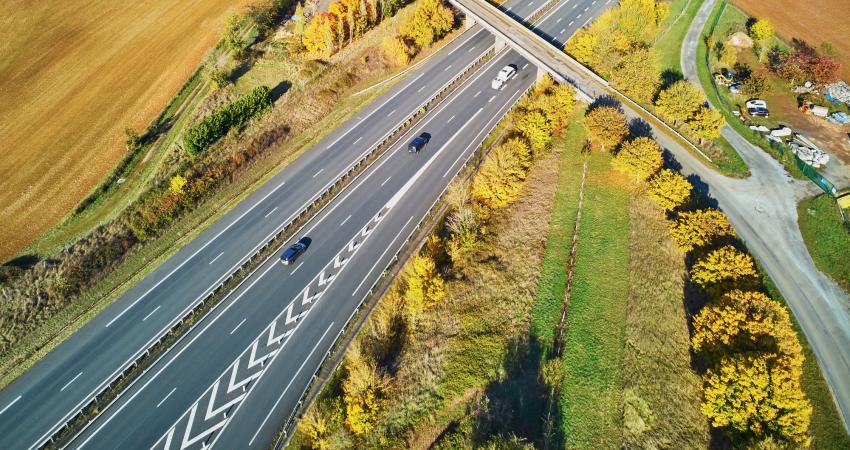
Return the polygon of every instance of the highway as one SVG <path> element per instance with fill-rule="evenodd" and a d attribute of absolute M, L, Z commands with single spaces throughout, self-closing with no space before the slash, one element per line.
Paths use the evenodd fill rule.
<path fill-rule="evenodd" d="M 494 38 L 474 27 L 409 75 L 405 79 L 234 208 L 13 383 L 0 393 L 0 448 L 33 448 L 41 445 L 72 416 L 261 246 L 405 117 L 490 47 Z M 281 265 L 264 266 L 243 285 L 251 294 L 235 293 L 180 342 L 76 442 L 85 441 L 96 447 L 114 448 L 120 440 L 130 447 L 143 447 L 144 439 L 165 436 L 162 421 L 170 418 L 172 425 L 201 394 L 191 395 L 192 387 L 205 390 L 282 308 L 317 276 L 328 260 L 352 237 L 385 196 L 402 187 L 413 166 L 399 163 L 398 158 L 410 156 L 400 152 L 385 156 L 375 168 L 360 176 L 359 181 L 315 219 L 314 244 L 290 273 L 280 273 Z M 401 234 L 418 221 L 467 154 L 484 135 L 484 126 L 495 123 L 524 85 L 534 78 L 534 67 L 524 67 L 508 89 L 493 96 L 488 83 L 503 61 L 516 60 L 519 68 L 526 64 L 508 51 L 486 69 L 492 71 L 470 81 L 455 95 L 465 100 L 451 102 L 429 116 L 423 127 L 434 121 L 432 144 L 417 161 L 425 165 L 429 157 L 437 158 L 399 205 L 388 211 L 377 232 L 363 248 L 379 248 L 381 252 L 365 250 L 355 256 L 364 262 L 347 265 L 338 282 L 322 284 L 339 290 L 352 287 L 343 280 L 360 277 L 355 304 L 392 254 L 386 246 L 401 246 Z M 353 309 L 347 302 L 344 307 L 327 298 L 318 305 L 335 304 L 340 308 L 312 315 L 298 323 L 321 322 L 292 335 L 293 343 L 284 347 L 284 360 L 300 361 L 296 364 L 277 364 L 295 370 L 287 395 L 299 395 L 305 384 L 298 378 L 312 373 L 315 360 L 323 354 L 319 347 L 329 345 L 335 335 L 332 327 L 340 327 Z M 573 17 L 567 27 L 571 5 L 587 17 L 590 2 L 567 1 L 543 23 L 565 39 L 581 24 Z M 179 367 L 185 361 L 193 361 L 179 376 L 189 387 L 161 393 L 146 391 L 163 385 L 171 367 Z M 144 416 L 133 415 L 127 429 L 115 427 L 138 402 L 151 407 Z M 512 7 L 512 12 L 523 16 L 543 5 L 541 0 Z M 238 323 L 228 330 L 211 333 L 202 331 L 238 316 Z M 205 336 L 213 336 L 215 352 L 196 352 Z M 114 443 L 100 438 L 114 432 L 123 437 Z M 287 398 L 279 402 L 274 411 L 292 411 L 286 405 Z M 271 416 L 263 423 L 275 429 L 280 421 Z M 435 176 L 440 171 L 436 185 L 420 186 Z M 459 135 L 437 156 L 454 132 Z M 349 210 L 345 217 L 321 218 Z M 153 383 L 144 384 L 157 373 L 164 374 Z M 323 228 L 337 220 L 334 231 Z M 358 275 L 357 270 L 376 267 Z M 471 106 L 480 104 L 480 112 Z"/>

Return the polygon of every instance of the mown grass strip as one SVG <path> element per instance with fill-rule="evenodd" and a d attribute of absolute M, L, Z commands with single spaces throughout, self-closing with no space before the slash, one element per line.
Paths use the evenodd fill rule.
<path fill-rule="evenodd" d="M 577 213 L 578 197 L 583 159 L 580 152 L 584 142 L 585 134 L 580 118 L 584 111 L 579 111 L 576 118 L 571 121 L 563 136 L 554 139 L 554 148 L 560 149 L 560 171 L 553 211 L 550 218 L 548 236 L 534 303 L 531 310 L 531 336 L 536 337 L 544 350 L 544 354 L 550 350 L 553 340 L 555 330 L 559 322 L 566 281 L 566 265 L 569 257 L 571 240 Z"/>
<path fill-rule="evenodd" d="M 559 409 L 556 421 L 556 441 L 561 440 L 566 448 L 619 448 L 621 443 L 622 411 L 622 377 L 626 318 L 629 284 L 629 192 L 622 177 L 610 169 L 610 156 L 596 153 L 590 156 L 576 261 L 571 301 L 567 314 L 567 332 L 564 353 L 564 376 L 560 391 Z"/>
<path fill-rule="evenodd" d="M 824 272 L 840 285 L 846 291 L 850 291 L 850 233 L 843 223 L 839 210 L 834 200 L 824 194 L 802 201 L 798 206 L 798 221 L 802 235 L 810 253 L 818 269 Z"/>

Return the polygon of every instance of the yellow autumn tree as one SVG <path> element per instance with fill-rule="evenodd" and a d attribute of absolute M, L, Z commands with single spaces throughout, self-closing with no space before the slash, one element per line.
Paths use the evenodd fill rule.
<path fill-rule="evenodd" d="M 528 144 L 523 138 L 514 137 L 507 140 L 499 146 L 505 149 L 503 150 L 514 154 L 517 158 L 521 167 L 526 170 L 530 168 L 533 158 L 532 151 Z M 520 179 L 525 180 L 525 173 L 513 172 Z"/>
<path fill-rule="evenodd" d="M 711 351 L 721 355 L 731 347 L 737 350 L 756 350 L 779 353 L 796 359 L 802 355 L 802 348 L 793 331 L 788 310 L 780 304 L 760 292 L 752 291 L 732 290 L 717 300 L 708 304 L 694 317 L 692 343 L 695 351 Z"/>
<path fill-rule="evenodd" d="M 422 255 L 416 255 L 406 266 L 404 272 L 404 278 L 406 282 L 406 289 L 404 297 L 407 308 L 414 317 L 443 298 L 445 294 L 444 281 L 437 271 L 436 265 L 434 261 L 431 257 Z"/>
<path fill-rule="evenodd" d="M 299 429 L 306 435 L 313 450 L 329 450 L 331 447 L 328 439 L 329 429 L 327 421 L 322 413 L 315 404 L 307 412 L 298 424 Z"/>
<path fill-rule="evenodd" d="M 551 141 L 554 126 L 540 110 L 533 110 L 522 115 L 515 127 L 516 131 L 528 141 L 531 149 L 534 154 L 538 154 L 546 149 Z"/>
<path fill-rule="evenodd" d="M 611 83 L 629 97 L 639 102 L 647 104 L 651 103 L 660 86 L 660 57 L 657 50 L 647 47 L 640 47 L 629 50 L 621 59 L 619 64 L 614 69 L 610 78 Z"/>
<path fill-rule="evenodd" d="M 473 179 L 471 189 L 472 197 L 475 202 L 492 210 L 503 208 L 513 202 L 518 196 L 526 176 L 523 160 L 512 150 L 506 146 L 500 145 L 490 153 Z"/>
<path fill-rule="evenodd" d="M 427 47 L 450 31 L 454 23 L 454 17 L 452 11 L 443 4 L 441 0 L 423 0 L 419 5 L 413 15 L 400 26 L 399 30 L 400 34 L 408 37 L 413 41 L 421 48 Z"/>
<path fill-rule="evenodd" d="M 353 433 L 359 436 L 367 433 L 372 430 L 381 413 L 384 406 L 384 392 L 386 385 L 386 380 L 379 372 L 374 363 L 362 354 L 356 340 L 345 354 L 345 362 L 346 376 L 342 383 L 343 395 L 343 401 L 345 405 L 345 425 Z"/>
<path fill-rule="evenodd" d="M 553 132 L 560 130 L 564 125 L 568 119 L 572 117 L 575 112 L 575 92 L 569 85 L 562 84 L 549 87 L 537 103 L 540 109 L 553 127 Z"/>
<path fill-rule="evenodd" d="M 701 247 L 709 244 L 716 238 L 735 236 L 734 230 L 723 213 L 713 208 L 708 208 L 689 212 L 683 212 L 678 215 L 677 220 L 670 225 L 671 234 L 677 245 L 682 252 L 688 252 L 697 247 Z"/>
<path fill-rule="evenodd" d="M 328 57 L 335 51 L 338 40 L 337 39 L 336 24 L 337 18 L 333 14 L 327 13 L 321 13 L 314 16 L 305 30 L 301 40 L 308 52 L 324 57 Z"/>
<path fill-rule="evenodd" d="M 586 113 L 584 121 L 584 126 L 591 143 L 597 148 L 603 151 L 610 151 L 622 142 L 622 141 L 629 133 L 629 128 L 624 113 L 617 108 L 608 106 L 598 106 Z"/>
<path fill-rule="evenodd" d="M 596 35 L 592 33 L 586 28 L 581 28 L 574 33 L 569 39 L 564 47 L 564 51 L 581 63 L 592 67 L 592 59 L 594 55 L 594 49 L 598 39 Z"/>
<path fill-rule="evenodd" d="M 611 163 L 615 169 L 631 176 L 636 181 L 644 181 L 660 170 L 663 166 L 663 160 L 660 146 L 653 139 L 646 137 L 638 137 L 622 144 L 619 151 Z"/>
<path fill-rule="evenodd" d="M 404 39 L 398 36 L 386 36 L 382 42 L 382 46 L 385 53 L 394 63 L 400 66 L 408 65 L 414 50 L 404 41 Z"/>
<path fill-rule="evenodd" d="M 689 201 L 692 187 L 691 183 L 682 175 L 670 169 L 663 169 L 650 180 L 649 184 L 648 193 L 656 202 L 662 210 L 669 211 L 673 210 L 685 204 Z"/>
<path fill-rule="evenodd" d="M 766 17 L 755 21 L 749 28 L 749 34 L 755 41 L 764 43 L 766 41 L 773 38 L 775 32 L 772 23 Z"/>
<path fill-rule="evenodd" d="M 725 125 L 725 121 L 722 115 L 717 111 L 706 106 L 702 106 L 687 122 L 688 126 L 695 135 L 699 138 L 701 144 L 705 140 L 710 140 L 720 137 L 721 128 Z"/>
<path fill-rule="evenodd" d="M 774 354 L 741 354 L 723 358 L 717 366 L 708 370 L 704 378 L 702 411 L 709 419 L 712 426 L 725 429 L 734 434 L 758 438 L 773 436 L 796 447 L 804 448 L 810 445 L 808 433 L 812 409 L 801 388 L 799 378 L 780 362 Z"/>
<path fill-rule="evenodd" d="M 699 260 L 692 266 L 690 276 L 691 281 L 704 288 L 731 283 L 756 276 L 753 260 L 749 255 L 738 250 L 729 244 L 711 252 Z"/>
<path fill-rule="evenodd" d="M 677 125 L 691 119 L 700 109 L 705 102 L 705 96 L 700 88 L 689 81 L 681 80 L 674 83 L 660 92 L 655 103 L 657 113 L 663 118 Z"/>

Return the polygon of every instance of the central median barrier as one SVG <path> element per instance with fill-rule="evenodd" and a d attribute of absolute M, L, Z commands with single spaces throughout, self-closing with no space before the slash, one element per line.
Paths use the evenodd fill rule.
<path fill-rule="evenodd" d="M 205 316 L 211 312 L 250 276 L 264 260 L 277 251 L 311 219 L 336 198 L 339 194 L 395 144 L 408 128 L 418 122 L 447 97 L 495 53 L 492 45 L 471 62 L 403 118 L 388 132 L 377 140 L 342 172 L 338 178 L 329 182 L 309 200 L 301 210 L 292 215 L 289 221 L 280 225 L 273 233 L 257 244 L 254 248 L 232 272 L 226 275 L 203 296 L 187 309 L 187 313 L 175 319 L 166 331 L 152 340 L 154 344 L 139 350 L 133 360 L 117 371 L 118 375 L 109 381 L 91 398 L 82 402 L 83 406 L 69 414 L 70 418 L 56 430 L 50 430 L 46 437 L 34 446 L 41 448 L 62 448 L 82 433 L 95 418 L 120 399 L 124 390 L 142 376 L 200 323 Z"/>

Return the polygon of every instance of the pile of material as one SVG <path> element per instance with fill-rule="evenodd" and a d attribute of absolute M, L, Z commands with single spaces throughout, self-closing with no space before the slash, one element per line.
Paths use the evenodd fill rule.
<path fill-rule="evenodd" d="M 808 139 L 800 135 L 796 135 L 794 139 L 789 144 L 793 152 L 805 163 L 815 168 L 818 168 L 828 163 L 830 156 L 820 149 Z"/>
<path fill-rule="evenodd" d="M 840 102 L 850 104 L 850 87 L 847 83 L 843 81 L 838 82 L 827 85 L 824 90 L 824 93 L 830 97 Z"/>
<path fill-rule="evenodd" d="M 847 114 L 841 111 L 832 113 L 828 119 L 832 123 L 839 125 L 845 125 L 850 124 L 850 115 Z"/>

